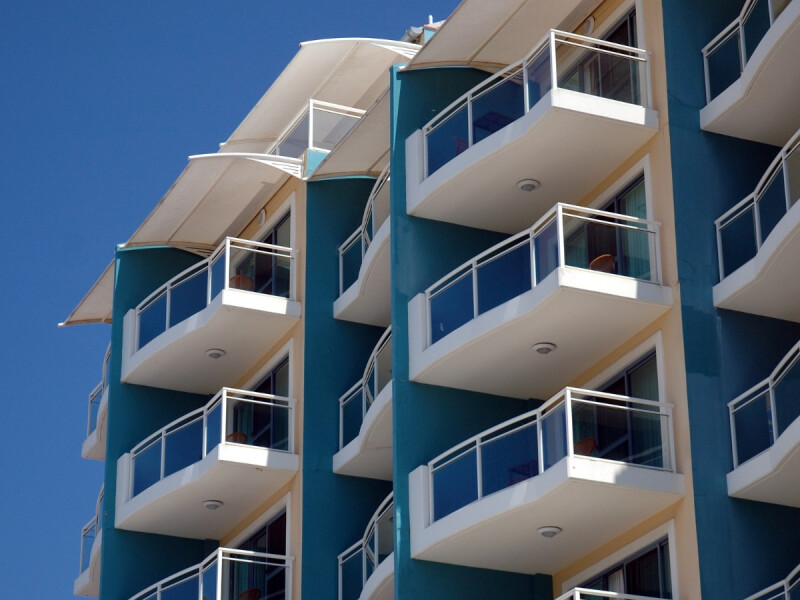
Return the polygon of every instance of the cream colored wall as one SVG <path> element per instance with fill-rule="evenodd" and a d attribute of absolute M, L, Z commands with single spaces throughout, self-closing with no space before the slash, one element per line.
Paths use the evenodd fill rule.
<path fill-rule="evenodd" d="M 263 371 L 267 365 L 281 359 L 289 347 L 291 356 L 290 367 L 292 396 L 295 401 L 294 445 L 302 463 L 303 435 L 303 407 L 304 321 L 306 224 L 306 183 L 292 176 L 263 206 L 266 216 L 265 223 L 269 223 L 277 216 L 281 216 L 292 202 L 292 247 L 297 253 L 294 267 L 297 299 L 303 306 L 299 322 L 254 365 L 234 386 L 244 387 Z M 300 600 L 302 520 L 302 469 L 290 482 L 270 497 L 264 499 L 257 509 L 248 515 L 220 540 L 220 545 L 225 546 L 250 529 L 257 526 L 288 497 L 287 513 L 288 519 L 288 553 L 295 558 L 292 564 L 292 598 Z M 245 239 L 254 239 L 262 229 L 256 217 L 236 236 Z"/>
<path fill-rule="evenodd" d="M 676 504 L 645 522 L 636 525 L 613 540 L 553 575 L 554 595 L 560 595 L 565 581 L 585 571 L 604 558 L 632 543 L 657 527 L 673 521 L 675 533 L 674 554 L 678 560 L 674 566 L 679 588 L 673 591 L 673 597 L 685 600 L 700 598 L 700 587 L 691 464 L 687 395 L 675 234 L 675 227 L 668 122 L 663 30 L 661 0 L 642 0 L 636 4 L 640 22 L 644 21 L 644 39 L 639 38 L 649 52 L 651 86 L 654 109 L 659 112 L 659 132 L 594 190 L 578 203 L 588 205 L 605 196 L 607 191 L 624 182 L 620 179 L 645 158 L 649 159 L 649 183 L 652 194 L 653 219 L 660 222 L 660 243 L 663 283 L 672 289 L 673 306 L 666 314 L 572 381 L 570 385 L 581 387 L 599 376 L 633 350 L 660 332 L 663 352 L 661 356 L 666 399 L 673 407 L 673 419 L 676 467 L 685 478 L 685 496 Z M 618 15 L 617 10 L 623 6 L 631 4 L 629 0 L 610 0 L 603 3 L 594 11 L 596 36 Z M 571 29 L 581 33 L 581 23 L 575 23 Z"/>

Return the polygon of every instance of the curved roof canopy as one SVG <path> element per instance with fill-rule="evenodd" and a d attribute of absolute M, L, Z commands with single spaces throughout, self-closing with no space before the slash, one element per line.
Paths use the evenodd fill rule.
<path fill-rule="evenodd" d="M 469 66 L 495 71 L 521 58 L 545 35 L 548 30 L 562 23 L 579 23 L 599 4 L 599 0 L 463 0 L 440 29 L 407 65 L 407 69 L 447 66 Z"/>
<path fill-rule="evenodd" d="M 419 46 L 411 43 L 365 38 L 341 38 L 305 42 L 289 64 L 217 153 L 191 156 L 187 166 L 164 196 L 124 246 L 170 245 L 205 255 L 227 235 L 238 233 L 277 189 L 291 176 L 302 177 L 302 160 L 265 154 L 269 147 L 300 118 L 312 99 L 363 109 L 370 107 L 387 86 L 387 71 L 392 64 L 405 62 L 415 55 Z M 113 294 L 113 261 L 62 325 L 103 322 L 110 323 Z"/>

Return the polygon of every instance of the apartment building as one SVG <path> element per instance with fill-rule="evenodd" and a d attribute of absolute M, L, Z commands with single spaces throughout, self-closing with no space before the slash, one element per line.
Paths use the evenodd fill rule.
<path fill-rule="evenodd" d="M 105 477 L 93 519 L 83 529 L 77 594 L 112 600 L 328 598 L 342 600 L 514 598 L 784 599 L 800 591 L 800 419 L 800 403 L 793 396 L 800 350 L 796 287 L 795 202 L 800 194 L 800 105 L 790 100 L 799 89 L 800 2 L 789 0 L 673 0 L 464 0 L 441 27 L 429 25 L 406 40 L 334 39 L 306 43 L 217 154 L 190 156 L 190 163 L 65 323 L 110 322 L 111 336 L 100 383 L 91 393 L 83 457 L 105 460 Z"/>

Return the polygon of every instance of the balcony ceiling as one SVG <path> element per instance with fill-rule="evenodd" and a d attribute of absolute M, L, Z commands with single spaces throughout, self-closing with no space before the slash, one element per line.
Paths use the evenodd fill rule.
<path fill-rule="evenodd" d="M 469 66 L 494 70 L 507 65 L 523 57 L 550 28 L 570 28 L 580 23 L 599 4 L 601 0 L 494 0 L 490 2 L 483 0 L 464 0 L 446 21 L 442 27 L 408 64 L 409 69 L 454 65 Z"/>

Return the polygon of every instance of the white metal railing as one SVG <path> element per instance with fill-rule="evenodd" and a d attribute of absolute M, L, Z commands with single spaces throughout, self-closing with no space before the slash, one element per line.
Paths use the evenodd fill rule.
<path fill-rule="evenodd" d="M 525 56 L 477 85 L 445 108 L 423 127 L 425 177 L 477 142 L 526 114 L 555 86 L 615 100 L 620 100 L 650 108 L 652 104 L 649 83 L 649 58 L 646 50 L 558 30 L 551 30 Z M 596 64 L 596 79 L 585 85 L 570 79 L 576 66 L 589 56 L 603 58 Z M 443 131 L 441 140 L 433 140 L 447 148 L 443 156 L 435 156 L 431 147 L 431 138 L 438 131 Z M 623 86 L 619 86 L 618 64 L 624 64 L 629 70 L 629 76 Z M 617 84 L 608 89 L 603 76 L 613 69 Z M 491 117 L 483 105 L 491 107 Z"/>
<path fill-rule="evenodd" d="M 772 162 L 758 183 L 754 191 L 726 212 L 715 221 L 717 241 L 720 281 L 758 253 L 765 239 L 780 219 L 775 218 L 779 213 L 782 218 L 800 198 L 800 131 L 797 131 Z M 753 245 L 741 237 L 742 232 L 736 226 L 740 219 L 752 220 Z M 753 253 L 732 256 L 731 264 L 726 267 L 725 256 L 729 251 L 739 253 L 748 248 L 753 248 Z M 728 228 L 735 234 L 731 237 L 726 239 L 725 234 Z M 774 192 L 782 189 L 783 193 L 779 196 Z M 761 216 L 763 211 L 767 216 Z"/>
<path fill-rule="evenodd" d="M 800 362 L 800 342 L 798 342 L 783 358 L 768 377 L 728 403 L 734 468 L 756 456 L 772 446 L 787 427 L 800 413 L 800 402 L 792 388 L 784 395 L 780 395 L 781 383 L 790 375 L 794 375 L 794 370 Z M 740 447 L 740 437 L 748 443 Z M 787 419 L 783 414 L 790 415 Z"/>
<path fill-rule="evenodd" d="M 393 551 L 394 539 L 393 519 L 394 515 L 393 493 L 390 493 L 374 513 L 368 524 L 363 537 L 338 556 L 339 572 L 339 579 L 338 596 L 339 600 L 357 600 L 367 581 L 378 566 Z M 356 578 L 355 584 L 345 573 L 350 565 L 354 566 Z"/>
<path fill-rule="evenodd" d="M 272 600 L 291 600 L 291 572 L 293 557 L 234 549 L 218 548 L 199 564 L 183 570 L 164 579 L 131 597 L 130 600 L 159 600 L 171 598 L 195 598 L 199 600 L 236 600 L 240 598 L 268 598 Z"/>
<path fill-rule="evenodd" d="M 390 177 L 388 164 L 376 181 L 368 199 L 361 224 L 345 241 L 338 249 L 339 259 L 339 291 L 340 295 L 357 280 L 360 267 L 373 238 L 389 216 L 389 189 L 388 184 Z M 357 260 L 348 260 L 357 247 L 360 252 L 356 253 Z"/>
<path fill-rule="evenodd" d="M 131 450 L 130 493 L 131 498 L 169 475 L 201 460 L 220 443 L 237 443 L 290 453 L 294 453 L 294 399 L 250 391 L 224 388 L 204 406 L 173 421 L 138 444 Z"/>
<path fill-rule="evenodd" d="M 382 335 L 369 357 L 364 373 L 361 379 L 339 398 L 339 450 L 357 436 L 360 427 L 375 399 L 383 388 L 392 381 L 392 347 L 391 326 Z"/>
<path fill-rule="evenodd" d="M 293 158 L 300 158 L 308 148 L 328 152 L 336 145 L 367 111 L 333 103 L 310 99 L 299 115 L 290 124 L 268 150 L 268 154 Z"/>
<path fill-rule="evenodd" d="M 436 520 L 484 497 L 542 473 L 566 457 L 578 455 L 600 461 L 630 464 L 644 468 L 674 472 L 674 442 L 671 404 L 607 393 L 567 387 L 539 407 L 478 434 L 439 455 L 428 463 L 431 521 Z M 447 485 L 454 478 L 458 478 L 459 486 Z"/>
<path fill-rule="evenodd" d="M 294 263 L 297 253 L 291 248 L 249 240 L 227 237 L 209 257 L 190 267 L 172 278 L 149 295 L 136 308 L 136 350 L 171 327 L 205 308 L 222 290 L 231 288 L 284 297 L 293 300 L 295 296 L 295 274 Z"/>
<path fill-rule="evenodd" d="M 103 394 L 108 386 L 108 372 L 110 360 L 111 345 L 109 342 L 104 358 L 102 369 L 102 376 L 101 380 L 89 394 L 88 399 L 87 437 L 88 438 L 91 434 L 97 428 L 99 408 Z"/>
<path fill-rule="evenodd" d="M 800 592 L 800 565 L 797 565 L 785 579 L 774 584 L 757 593 L 746 598 L 745 600 L 796 600 L 797 596 Z"/>
<path fill-rule="evenodd" d="M 99 533 L 102 529 L 104 497 L 104 485 L 103 485 L 97 498 L 95 514 L 83 527 L 81 533 L 80 558 L 79 573 L 83 573 L 90 565 L 91 554 L 92 548 Z"/>
<path fill-rule="evenodd" d="M 556 268 L 569 266 L 610 273 L 661 284 L 659 236 L 660 223 L 626 215 L 558 203 L 530 228 L 488 249 L 445 276 L 426 290 L 428 346 L 479 315 L 534 288 Z M 596 237 L 605 236 L 608 250 L 600 254 L 591 253 L 584 239 L 591 228 Z"/>
<path fill-rule="evenodd" d="M 703 48 L 706 97 L 707 104 L 740 76 L 757 45 L 785 8 L 793 0 L 746 0 L 739 15 Z M 714 67 L 710 66 L 716 54 L 721 57 L 729 43 L 733 43 L 733 52 L 723 58 L 735 60 L 733 65 L 723 63 L 727 68 L 719 85 L 715 85 Z M 768 27 L 762 31 L 749 29 L 748 25 L 765 25 L 758 22 L 758 17 L 768 18 Z M 748 36 L 748 32 L 753 35 L 752 41 Z"/>
<path fill-rule="evenodd" d="M 631 594 L 581 588 L 576 588 L 558 597 L 556 600 L 596 600 L 599 598 L 607 598 L 615 600 L 658 600 L 655 598 Z"/>

